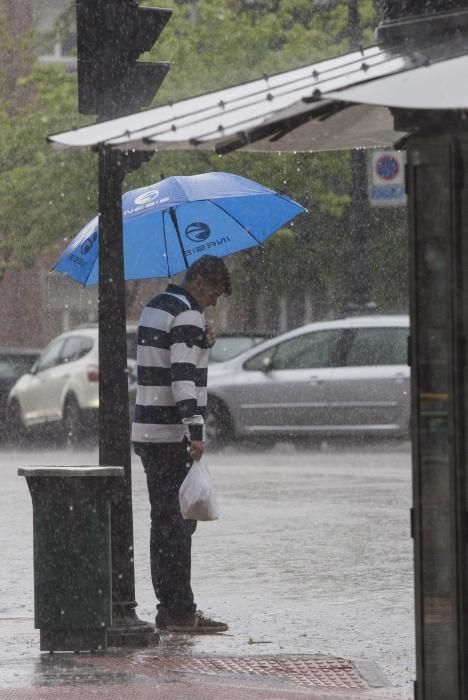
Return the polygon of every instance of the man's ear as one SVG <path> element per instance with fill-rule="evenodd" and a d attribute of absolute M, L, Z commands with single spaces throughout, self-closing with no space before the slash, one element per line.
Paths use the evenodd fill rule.
<path fill-rule="evenodd" d="M 200 288 L 202 288 L 204 284 L 204 282 L 203 278 L 199 275 L 197 275 L 194 279 L 192 283 L 196 290 L 200 290 Z"/>

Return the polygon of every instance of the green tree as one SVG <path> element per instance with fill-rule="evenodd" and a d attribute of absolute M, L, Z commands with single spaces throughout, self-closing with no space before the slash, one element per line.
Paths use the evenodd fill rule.
<path fill-rule="evenodd" d="M 77 114 L 76 76 L 58 67 L 34 67 L 17 76 L 14 85 L 8 84 L 1 71 L 4 61 L 0 61 L 0 204 L 2 215 L 0 246 L 0 277 L 6 269 L 31 264 L 48 248 L 62 249 L 66 243 L 97 210 L 97 180 L 95 155 L 85 151 L 53 151 L 46 143 L 46 135 L 93 121 Z M 174 14 L 149 58 L 172 61 L 171 71 L 157 97 L 158 102 L 173 100 L 255 78 L 265 72 L 269 74 L 348 51 L 347 8 L 344 2 L 329 3 L 329 9 L 321 10 L 308 0 L 262 0 L 252 5 L 239 0 L 201 0 L 185 3 L 172 0 L 162 5 L 174 7 Z M 127 179 L 126 188 L 136 187 L 172 174 L 187 174 L 210 170 L 228 170 L 256 179 L 289 195 L 307 206 L 308 214 L 300 217 L 293 226 L 274 236 L 265 247 L 246 256 L 245 270 L 252 269 L 262 260 L 274 299 L 307 285 L 322 302 L 324 314 L 332 287 L 337 307 L 345 295 L 345 271 L 336 263 L 349 255 L 345 221 L 349 184 L 348 154 L 263 155 L 241 152 L 222 157 L 206 152 L 157 153 L 153 160 Z M 73 7 L 60 21 L 53 33 L 54 40 L 71 41 L 75 35 Z M 373 1 L 363 0 L 360 4 L 362 22 L 369 44 L 376 19 Z M 0 13 L 0 43 L 6 56 L 21 44 L 9 36 Z M 20 49 L 32 60 L 30 43 Z M 384 298 L 386 285 L 376 276 L 382 288 L 380 294 Z M 373 248 L 376 256 L 384 249 Z"/>
<path fill-rule="evenodd" d="M 76 121 L 76 79 L 58 68 L 45 69 L 35 66 L 27 78 L 21 78 L 21 87 L 30 92 L 26 105 L 9 103 L 9 108 L 0 111 L 0 208 L 2 215 L 0 246 L 0 276 L 10 267 L 20 267 L 32 263 L 47 247 L 79 229 L 85 217 L 96 209 L 96 170 L 94 156 L 87 152 L 54 153 L 46 143 L 46 134 L 68 128 L 71 120 Z"/>
<path fill-rule="evenodd" d="M 174 15 L 150 56 L 172 62 L 171 75 L 157 96 L 158 103 L 178 99 L 253 79 L 263 74 L 271 74 L 347 52 L 349 45 L 346 3 L 340 2 L 330 9 L 322 9 L 309 0 L 264 0 L 248 4 L 238 0 L 195 0 L 189 3 L 166 2 L 165 6 L 174 7 Z M 365 40 L 371 43 L 377 15 L 372 0 L 361 0 L 360 11 Z"/>

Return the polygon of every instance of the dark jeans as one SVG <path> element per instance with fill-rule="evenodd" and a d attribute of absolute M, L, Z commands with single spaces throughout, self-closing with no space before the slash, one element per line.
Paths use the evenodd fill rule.
<path fill-rule="evenodd" d="M 196 521 L 183 519 L 180 511 L 178 491 L 192 463 L 192 459 L 187 452 L 187 443 L 185 439 L 182 443 L 162 443 L 135 447 L 135 451 L 141 458 L 146 475 L 151 508 L 150 552 L 152 581 L 156 596 L 159 601 L 156 623 L 162 626 L 196 610 L 191 584 L 191 537 L 196 528 Z"/>

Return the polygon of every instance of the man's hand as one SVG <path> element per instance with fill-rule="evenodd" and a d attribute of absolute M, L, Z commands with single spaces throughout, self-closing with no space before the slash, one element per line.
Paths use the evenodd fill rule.
<path fill-rule="evenodd" d="M 204 441 L 194 441 L 192 440 L 189 447 L 188 446 L 188 451 L 193 460 L 198 461 L 200 460 L 203 454 L 204 448 Z"/>
<path fill-rule="evenodd" d="M 213 328 L 210 324 L 206 324 L 205 331 L 206 334 L 209 347 L 211 347 L 215 344 L 216 340 L 216 334 Z"/>

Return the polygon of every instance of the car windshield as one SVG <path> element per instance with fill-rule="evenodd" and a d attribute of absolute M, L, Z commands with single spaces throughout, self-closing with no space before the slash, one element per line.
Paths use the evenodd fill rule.
<path fill-rule="evenodd" d="M 234 337 L 224 336 L 219 336 L 214 346 L 210 349 L 209 360 L 212 363 L 219 362 L 223 362 L 237 356 L 242 352 L 249 349 L 263 340 L 264 340 L 264 336 L 238 336 Z"/>
<path fill-rule="evenodd" d="M 39 354 L 40 353 L 22 356 L 16 356 L 14 359 L 14 366 L 17 378 L 18 377 L 30 371 L 31 368 L 37 359 Z"/>
<path fill-rule="evenodd" d="M 37 355 L 32 354 L 23 356 L 19 355 L 14 355 L 6 357 L 0 357 L 0 376 L 4 378 L 16 378 L 29 371 L 35 360 Z"/>

